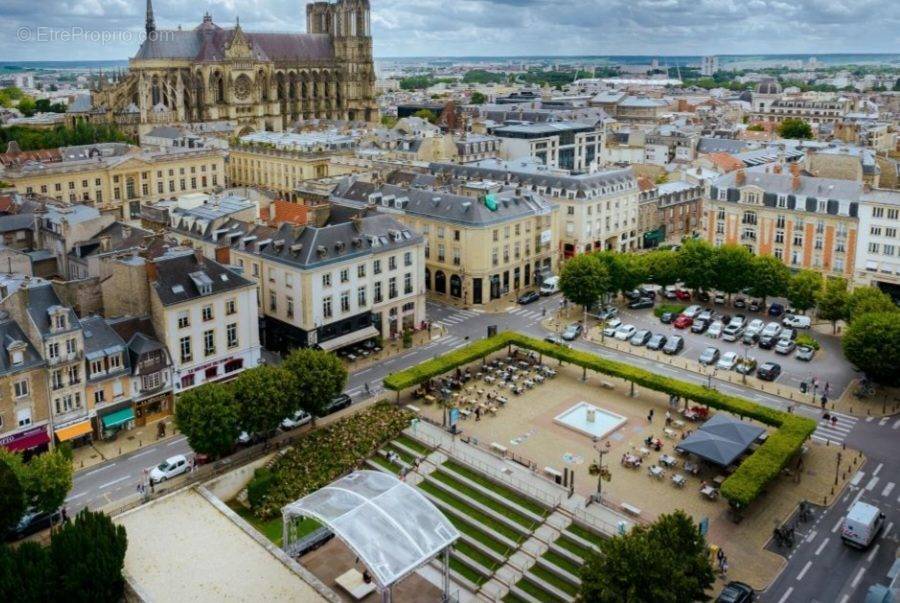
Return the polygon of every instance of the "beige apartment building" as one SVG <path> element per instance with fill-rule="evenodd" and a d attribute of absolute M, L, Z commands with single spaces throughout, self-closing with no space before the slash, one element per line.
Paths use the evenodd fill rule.
<path fill-rule="evenodd" d="M 557 268 L 557 250 L 553 243 L 558 211 L 540 195 L 491 182 L 465 182 L 450 188 L 411 188 L 386 184 L 378 185 L 347 180 L 333 192 L 333 202 L 359 208 L 367 207 L 391 214 L 425 239 L 425 288 L 436 297 L 471 305 L 481 305 L 538 284 Z"/>
<path fill-rule="evenodd" d="M 5 349 L 0 352 L 0 445 L 10 451 L 20 452 L 27 457 L 47 450 L 51 445 L 52 433 L 49 429 L 49 407 L 45 361 L 29 341 L 16 321 L 7 314 L 0 321 L 0 331 Z"/>
<path fill-rule="evenodd" d="M 140 218 L 140 204 L 194 192 L 210 192 L 225 185 L 225 171 L 224 152 L 213 149 L 187 149 L 175 151 L 143 151 L 138 147 L 122 143 L 105 143 L 64 148 L 52 160 L 14 164 L 7 167 L 1 176 L 23 194 L 36 194 L 62 201 L 87 205 L 125 220 Z"/>

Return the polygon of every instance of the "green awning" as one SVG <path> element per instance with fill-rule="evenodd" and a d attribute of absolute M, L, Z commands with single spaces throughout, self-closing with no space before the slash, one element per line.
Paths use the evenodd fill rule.
<path fill-rule="evenodd" d="M 129 406 L 128 408 L 124 408 L 109 414 L 102 417 L 102 421 L 104 428 L 110 428 L 117 427 L 134 419 L 134 410 Z"/>

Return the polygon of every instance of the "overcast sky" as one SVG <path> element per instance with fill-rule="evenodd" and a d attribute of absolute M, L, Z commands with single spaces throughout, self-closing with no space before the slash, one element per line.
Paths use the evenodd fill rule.
<path fill-rule="evenodd" d="M 377 57 L 412 56 L 645 54 L 653 55 L 879 52 L 900 53 L 900 0 L 372 0 L 375 52 Z M 0 5 L 0 60 L 126 59 L 136 52 L 143 29 L 145 0 L 1 0 Z M 303 0 L 153 0 L 158 28 L 195 27 L 208 9 L 219 25 L 231 25 L 238 15 L 245 30 L 304 31 L 305 13 Z"/>

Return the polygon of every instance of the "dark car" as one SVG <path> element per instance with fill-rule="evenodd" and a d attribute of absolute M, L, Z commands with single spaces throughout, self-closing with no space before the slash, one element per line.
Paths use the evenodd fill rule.
<path fill-rule="evenodd" d="M 517 304 L 525 305 L 530 304 L 540 299 L 540 295 L 538 291 L 528 291 L 520 296 L 517 300 Z"/>
<path fill-rule="evenodd" d="M 691 327 L 691 332 L 699 334 L 705 332 L 709 326 L 709 322 L 699 319 L 695 321 Z"/>
<path fill-rule="evenodd" d="M 650 308 L 654 307 L 654 300 L 648 297 L 643 297 L 632 301 L 627 305 L 631 309 L 643 309 Z"/>
<path fill-rule="evenodd" d="M 627 291 L 623 294 L 627 299 L 632 300 L 636 300 L 642 297 L 641 292 L 637 289 Z"/>
<path fill-rule="evenodd" d="M 662 349 L 663 353 L 670 355 L 674 355 L 679 353 L 683 350 L 684 346 L 684 339 L 680 336 L 677 335 L 670 337 L 663 347 Z"/>
<path fill-rule="evenodd" d="M 756 300 L 751 300 L 747 307 L 748 310 L 752 312 L 758 312 L 761 310 L 762 306 L 760 301 Z"/>
<path fill-rule="evenodd" d="M 746 302 L 744 298 L 742 297 L 738 297 L 736 298 L 735 298 L 732 305 L 736 308 L 745 308 L 746 306 Z"/>
<path fill-rule="evenodd" d="M 781 373 L 781 368 L 779 364 L 772 362 L 764 362 L 757 370 L 757 377 L 762 380 L 767 381 L 775 381 Z"/>
<path fill-rule="evenodd" d="M 352 400 L 349 395 L 342 393 L 332 399 L 330 403 L 326 405 L 323 411 L 323 417 L 348 407 L 352 404 Z"/>
<path fill-rule="evenodd" d="M 746 331 L 743 336 L 742 341 L 746 345 L 751 345 L 756 344 L 759 340 L 759 333 L 752 331 Z"/>
<path fill-rule="evenodd" d="M 708 292 L 704 291 L 700 291 L 698 295 L 698 297 L 701 301 L 705 302 L 709 302 L 711 298 L 710 294 Z"/>
<path fill-rule="evenodd" d="M 750 603 L 754 600 L 755 594 L 753 589 L 748 585 L 742 582 L 732 581 L 726 585 L 726 586 L 716 599 L 716 603 Z"/>
<path fill-rule="evenodd" d="M 773 303 L 769 306 L 768 313 L 770 316 L 777 317 L 784 313 L 784 306 L 779 303 Z"/>
<path fill-rule="evenodd" d="M 7 531 L 6 537 L 7 541 L 11 542 L 50 528 L 54 524 L 61 522 L 61 515 L 58 510 L 52 513 L 42 512 L 37 512 L 32 510 L 26 513 L 16 525 Z"/>
<path fill-rule="evenodd" d="M 660 350 L 666 345 L 667 341 L 667 336 L 660 334 L 654 334 L 647 343 L 646 347 L 651 350 Z"/>
<path fill-rule="evenodd" d="M 661 314 L 660 319 L 661 323 L 666 324 L 670 324 L 677 318 L 677 314 L 670 312 L 665 312 Z"/>
<path fill-rule="evenodd" d="M 768 350 L 773 348 L 777 344 L 778 338 L 777 336 L 764 336 L 759 339 L 758 344 L 760 348 Z"/>
<path fill-rule="evenodd" d="M 640 297 L 644 297 L 652 299 L 656 299 L 656 291 L 652 289 L 648 289 L 644 287 L 639 287 L 638 290 Z"/>
<path fill-rule="evenodd" d="M 709 365 L 713 365 L 719 360 L 720 356 L 720 351 L 716 348 L 711 346 L 704 349 L 699 358 L 700 364 Z"/>

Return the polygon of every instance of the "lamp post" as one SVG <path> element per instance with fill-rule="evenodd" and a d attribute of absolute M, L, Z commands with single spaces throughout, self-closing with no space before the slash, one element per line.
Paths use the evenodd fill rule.
<path fill-rule="evenodd" d="M 707 386 L 708 389 L 712 389 L 711 381 L 716 372 L 716 367 L 712 365 L 709 365 L 707 376 L 708 377 Z"/>
<path fill-rule="evenodd" d="M 609 453 L 610 443 L 611 442 L 607 441 L 603 444 L 596 442 L 594 443 L 593 447 L 598 454 L 598 477 L 596 498 L 596 502 L 602 503 L 602 484 L 604 476 L 604 470 L 603 459 L 605 455 Z"/>

